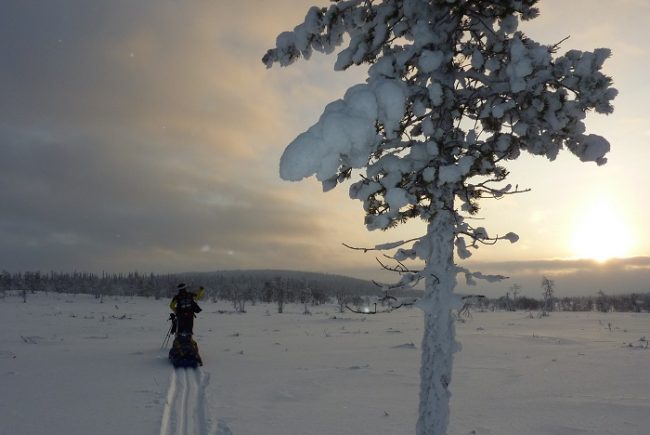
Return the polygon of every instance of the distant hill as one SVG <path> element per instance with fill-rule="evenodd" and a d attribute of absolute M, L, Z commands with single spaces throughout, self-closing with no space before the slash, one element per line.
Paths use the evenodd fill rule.
<path fill-rule="evenodd" d="M 313 292 L 323 294 L 332 297 L 339 291 L 349 295 L 367 296 L 372 295 L 378 295 L 382 293 L 381 288 L 370 281 L 339 275 L 314 272 L 283 270 L 224 270 L 226 271 L 196 272 L 177 274 L 176 276 L 195 286 L 202 285 L 208 289 L 217 290 L 224 289 L 234 285 L 242 289 L 262 289 L 266 286 L 282 285 L 291 291 L 300 291 L 308 289 Z"/>

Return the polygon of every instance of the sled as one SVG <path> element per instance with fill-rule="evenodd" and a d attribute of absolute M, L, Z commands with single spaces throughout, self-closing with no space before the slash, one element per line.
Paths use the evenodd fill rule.
<path fill-rule="evenodd" d="M 200 365 L 199 361 L 193 358 L 176 358 L 171 360 L 174 367 L 175 368 L 196 368 Z"/>
<path fill-rule="evenodd" d="M 190 334 L 180 333 L 176 335 L 169 353 L 169 358 L 174 367 L 177 368 L 184 367 L 195 368 L 202 365 L 202 360 L 199 354 L 197 342 L 195 342 Z"/>

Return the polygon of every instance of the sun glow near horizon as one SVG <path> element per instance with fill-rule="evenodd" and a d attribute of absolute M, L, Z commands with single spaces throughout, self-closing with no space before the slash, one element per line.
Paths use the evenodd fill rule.
<path fill-rule="evenodd" d="M 584 210 L 576 221 L 571 241 L 571 249 L 576 257 L 595 260 L 599 262 L 604 262 L 612 258 L 618 258 L 628 256 L 633 243 L 631 231 L 623 215 L 619 212 L 620 208 L 606 198 L 602 197 L 593 202 L 590 207 Z"/>

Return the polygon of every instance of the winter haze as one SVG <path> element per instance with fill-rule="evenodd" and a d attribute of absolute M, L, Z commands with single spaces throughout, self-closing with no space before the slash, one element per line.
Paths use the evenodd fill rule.
<path fill-rule="evenodd" d="M 287 69 L 266 69 L 260 59 L 278 34 L 301 21 L 309 5 L 327 2 L 295 0 L 228 2 L 191 1 L 51 1 L 45 2 L 3 2 L 0 15 L 0 118 L 0 267 L 8 270 L 169 271 L 276 268 L 321 271 L 383 280 L 372 255 L 346 250 L 341 242 L 363 247 L 421 234 L 422 228 L 412 225 L 386 233 L 365 231 L 361 203 L 349 199 L 345 188 L 322 194 L 319 183 L 286 183 L 278 177 L 278 162 L 285 145 L 317 120 L 325 104 L 340 97 L 349 86 L 364 80 L 364 70 L 331 71 L 336 58 L 320 56 Z M 529 155 L 509 164 L 511 182 L 532 192 L 483 204 L 484 225 L 493 233 L 517 232 L 520 242 L 483 248 L 472 259 L 477 269 L 512 276 L 512 281 L 483 289 L 498 294 L 517 281 L 527 293 L 537 293 L 543 273 L 556 280 L 558 293 L 649 291 L 650 273 L 648 207 L 643 187 L 650 184 L 649 111 L 645 99 L 649 87 L 644 72 L 650 68 L 645 41 L 650 35 L 646 22 L 650 9 L 646 2 L 630 0 L 608 2 L 543 0 L 540 4 L 541 17 L 521 27 L 539 42 L 553 43 L 568 37 L 561 50 L 610 47 L 615 55 L 605 65 L 619 91 L 613 116 L 590 116 L 588 130 L 607 137 L 613 145 L 605 167 L 582 163 L 566 152 L 553 164 Z"/>

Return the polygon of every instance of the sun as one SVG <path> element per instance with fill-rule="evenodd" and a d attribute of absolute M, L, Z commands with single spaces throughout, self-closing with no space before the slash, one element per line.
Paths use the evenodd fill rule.
<path fill-rule="evenodd" d="M 632 244 L 631 232 L 624 219 L 613 204 L 605 199 L 599 199 L 583 212 L 577 222 L 571 242 L 575 257 L 593 259 L 602 263 L 608 259 L 624 257 L 628 254 Z"/>

